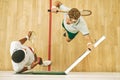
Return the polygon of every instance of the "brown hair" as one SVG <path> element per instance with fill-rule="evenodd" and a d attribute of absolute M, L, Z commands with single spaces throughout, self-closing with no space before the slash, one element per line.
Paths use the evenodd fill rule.
<path fill-rule="evenodd" d="M 80 12 L 77 8 L 72 8 L 68 13 L 69 17 L 77 20 L 80 16 L 81 15 Z"/>

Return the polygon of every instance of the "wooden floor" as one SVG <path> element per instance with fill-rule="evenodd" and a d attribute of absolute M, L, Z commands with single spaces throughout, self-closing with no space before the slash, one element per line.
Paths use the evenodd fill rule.
<path fill-rule="evenodd" d="M 116 73 L 112 72 L 108 73 L 106 71 L 105 73 L 103 72 L 98 73 L 100 72 L 72 72 L 67 75 L 26 75 L 28 74 L 23 75 L 19 74 L 15 74 L 14 72 L 10 71 L 0 71 L 0 80 L 120 80 L 120 73 Z"/>
<path fill-rule="evenodd" d="M 49 34 L 50 36 L 49 29 L 50 31 L 49 22 L 49 14 L 48 12 L 50 1 L 52 1 L 52 5 L 56 0 L 0 0 L 0 70 L 7 71 L 12 70 L 11 58 L 9 48 L 10 50 L 10 43 L 15 40 L 20 40 L 18 39 L 24 38 L 29 30 L 35 31 L 36 35 L 36 39 L 34 40 L 34 44 L 33 44 L 29 41 L 28 41 L 24 44 L 31 47 L 36 48 L 36 54 L 41 57 L 44 59 L 42 60 L 47 60 L 49 55 L 49 52 L 51 52 L 51 59 L 52 63 L 51 67 L 51 71 L 63 71 L 69 67 L 78 57 L 82 55 L 82 53 L 86 50 L 87 46 L 87 42 L 84 38 L 80 32 L 70 43 L 66 42 L 65 38 L 63 36 L 64 30 L 62 26 L 63 14 L 60 13 L 56 14 L 52 14 L 52 19 L 51 42 L 51 50 L 48 50 L 50 45 L 47 45 L 50 43 L 49 40 Z M 93 50 L 89 56 L 88 56 L 73 69 L 72 71 L 77 72 L 120 72 L 120 19 L 120 0 L 58 0 L 60 1 L 65 5 L 71 8 L 77 7 L 79 10 L 86 9 L 91 10 L 93 15 L 84 17 L 85 20 L 87 24 L 91 35 L 93 40 L 94 41 L 98 40 L 102 35 L 106 35 L 106 40 L 102 43 L 97 48 Z M 38 66 L 33 69 L 37 70 L 49 70 L 47 69 L 49 68 L 45 67 Z"/>

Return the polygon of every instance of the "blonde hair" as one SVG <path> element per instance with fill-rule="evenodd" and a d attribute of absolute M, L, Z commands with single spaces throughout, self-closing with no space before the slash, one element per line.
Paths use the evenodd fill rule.
<path fill-rule="evenodd" d="M 72 8 L 68 13 L 69 17 L 77 20 L 80 16 L 81 15 L 80 12 L 77 8 Z"/>

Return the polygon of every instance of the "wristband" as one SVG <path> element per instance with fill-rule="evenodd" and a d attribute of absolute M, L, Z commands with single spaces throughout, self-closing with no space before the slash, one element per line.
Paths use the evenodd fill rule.
<path fill-rule="evenodd" d="M 30 70 L 31 68 L 31 66 L 27 66 L 27 69 Z"/>
<path fill-rule="evenodd" d="M 56 6 L 52 6 L 52 8 L 58 8 Z"/>
<path fill-rule="evenodd" d="M 29 37 L 27 36 L 24 37 L 28 40 L 29 40 Z"/>

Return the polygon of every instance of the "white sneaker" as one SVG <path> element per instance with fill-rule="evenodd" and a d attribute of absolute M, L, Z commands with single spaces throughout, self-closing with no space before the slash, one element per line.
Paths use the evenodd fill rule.
<path fill-rule="evenodd" d="M 51 65 L 52 62 L 48 60 L 45 61 L 44 60 L 42 66 L 47 66 Z"/>

